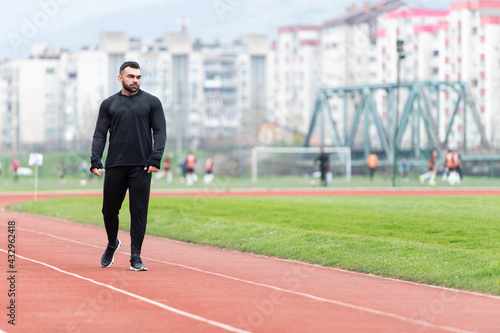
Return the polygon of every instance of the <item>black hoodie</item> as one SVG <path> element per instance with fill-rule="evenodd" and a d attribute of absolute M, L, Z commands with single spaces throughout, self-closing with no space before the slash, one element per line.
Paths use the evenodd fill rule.
<path fill-rule="evenodd" d="M 139 89 L 137 93 L 130 96 L 124 95 L 119 92 L 106 99 L 101 103 L 92 143 L 91 169 L 96 168 L 104 168 L 101 161 L 106 142 L 107 134 L 109 130 L 109 141 L 108 154 L 105 164 L 105 168 L 110 168 L 118 166 L 153 166 L 159 168 L 163 154 L 167 136 L 166 131 L 166 121 L 160 100 L 156 97 Z"/>

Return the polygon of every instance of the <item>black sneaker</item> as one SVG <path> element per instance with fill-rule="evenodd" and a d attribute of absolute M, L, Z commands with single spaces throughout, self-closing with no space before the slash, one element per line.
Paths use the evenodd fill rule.
<path fill-rule="evenodd" d="M 121 245 L 121 243 L 117 238 L 114 245 L 110 245 L 109 242 L 104 253 L 101 258 L 101 265 L 103 268 L 110 267 L 112 264 L 114 260 L 114 255 Z"/>
<path fill-rule="evenodd" d="M 130 262 L 131 262 L 130 269 L 132 271 L 145 271 L 149 270 L 147 268 L 142 262 L 141 258 L 138 256 L 132 256 Z"/>

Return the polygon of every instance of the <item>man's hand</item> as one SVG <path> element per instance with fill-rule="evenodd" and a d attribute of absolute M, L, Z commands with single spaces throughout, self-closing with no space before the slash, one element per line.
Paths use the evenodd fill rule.
<path fill-rule="evenodd" d="M 158 172 L 159 170 L 159 169 L 153 166 L 148 166 L 150 167 L 146 167 L 144 168 L 145 172 L 147 169 L 147 173 Z"/>
<path fill-rule="evenodd" d="M 94 175 L 99 176 L 103 175 L 102 174 L 103 171 L 104 173 L 104 169 L 94 168 L 92 169 L 91 170 L 91 171 Z"/>

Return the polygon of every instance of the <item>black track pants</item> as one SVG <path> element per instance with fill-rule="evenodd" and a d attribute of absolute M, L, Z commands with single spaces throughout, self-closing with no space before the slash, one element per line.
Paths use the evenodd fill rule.
<path fill-rule="evenodd" d="M 115 167 L 106 169 L 105 174 L 103 196 L 103 206 L 102 210 L 106 232 L 107 232 L 108 242 L 112 243 L 116 241 L 119 228 L 119 213 L 128 188 L 129 192 L 129 205 L 131 220 L 130 234 L 131 240 L 131 254 L 140 255 L 146 229 L 151 180 L 151 175 L 140 166 L 127 166 L 125 167 Z"/>

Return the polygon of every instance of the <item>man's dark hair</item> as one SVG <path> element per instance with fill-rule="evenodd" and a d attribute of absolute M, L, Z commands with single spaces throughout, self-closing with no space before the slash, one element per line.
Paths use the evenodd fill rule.
<path fill-rule="evenodd" d="M 125 68 L 130 67 L 134 69 L 140 69 L 140 65 L 137 62 L 133 61 L 125 61 L 120 67 L 120 74 L 122 73 Z"/>

